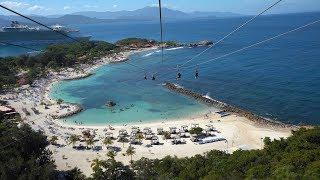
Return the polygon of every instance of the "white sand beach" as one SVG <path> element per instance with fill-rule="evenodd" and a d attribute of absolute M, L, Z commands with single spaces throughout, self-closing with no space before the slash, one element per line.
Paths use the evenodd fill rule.
<path fill-rule="evenodd" d="M 83 77 L 87 75 L 95 69 L 107 63 L 126 60 L 129 55 L 139 51 L 130 51 L 98 60 L 94 66 L 85 65 L 77 70 L 70 68 L 59 73 L 51 72 L 48 78 L 38 80 L 32 87 L 26 86 L 18 89 L 14 92 L 9 93 L 0 96 L 1 100 L 6 100 L 16 111 L 20 113 L 25 123 L 28 123 L 33 129 L 42 131 L 47 135 L 49 139 L 53 136 L 57 136 L 59 146 L 49 145 L 58 169 L 63 170 L 71 169 L 78 166 L 86 175 L 90 175 L 92 172 L 90 165 L 92 160 L 96 158 L 102 159 L 106 159 L 108 150 L 102 142 L 108 134 L 116 138 L 119 134 L 119 130 L 125 130 L 130 134 L 133 126 L 139 127 L 141 131 L 147 127 L 159 138 L 160 145 L 154 145 L 150 146 L 151 140 L 143 140 L 141 145 L 132 145 L 135 149 L 135 154 L 132 160 L 137 160 L 143 157 L 150 158 L 162 158 L 168 155 L 180 157 L 189 157 L 198 154 L 202 154 L 214 149 L 224 151 L 231 153 L 236 150 L 241 149 L 245 150 L 250 149 L 260 149 L 263 145 L 263 139 L 266 137 L 273 139 L 285 138 L 291 135 L 291 128 L 282 128 L 274 126 L 264 126 L 258 125 L 248 119 L 234 115 L 223 117 L 213 111 L 209 113 L 207 112 L 201 115 L 197 115 L 179 120 L 174 119 L 163 122 L 153 122 L 147 123 L 143 122 L 132 125 L 115 126 L 111 125 L 99 126 L 74 126 L 65 124 L 62 120 L 52 118 L 52 116 L 59 116 L 68 113 L 73 112 L 77 107 L 73 105 L 61 103 L 60 105 L 49 97 L 50 89 L 53 83 L 66 79 Z M 212 137 L 222 137 L 224 140 L 201 145 L 191 141 L 190 137 L 181 139 L 186 142 L 182 144 L 173 145 L 171 140 L 164 140 L 162 135 L 157 135 L 157 128 L 163 128 L 166 132 L 171 127 L 176 127 L 179 132 L 185 124 L 189 129 L 195 124 L 204 129 L 210 126 L 215 128 L 210 133 Z M 68 138 L 73 134 L 82 136 L 83 132 L 87 130 L 91 132 L 96 140 L 94 146 L 100 146 L 103 148 L 99 151 L 87 150 L 76 150 L 68 142 Z M 120 149 L 115 159 L 121 161 L 127 165 L 131 157 L 124 155 L 130 143 L 122 143 L 115 140 L 113 146 Z M 85 146 L 85 142 L 78 142 L 77 147 L 81 144 Z M 178 135 L 171 135 L 172 138 Z M 191 134 L 184 133 L 188 136 Z"/>

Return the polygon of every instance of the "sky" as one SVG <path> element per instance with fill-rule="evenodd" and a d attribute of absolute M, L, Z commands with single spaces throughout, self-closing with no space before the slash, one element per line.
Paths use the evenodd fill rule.
<path fill-rule="evenodd" d="M 22 13 L 27 14 L 47 15 L 68 14 L 81 11 L 97 11 L 101 12 L 106 11 L 134 10 L 148 6 L 156 6 L 158 1 L 159 0 L 0 0 L 0 4 L 11 8 Z M 260 11 L 264 8 L 279 0 L 162 0 L 163 5 L 169 8 L 186 12 L 197 11 L 225 12 L 229 12 L 252 15 Z M 312 11 L 320 11 L 320 0 L 284 0 L 270 12 L 275 14 L 282 13 L 307 12 Z M 0 14 L 4 14 L 8 15 L 9 13 L 2 9 L 0 10 Z"/>

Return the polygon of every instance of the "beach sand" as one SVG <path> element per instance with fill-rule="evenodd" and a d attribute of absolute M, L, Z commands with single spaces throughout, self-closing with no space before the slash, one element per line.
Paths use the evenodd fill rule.
<path fill-rule="evenodd" d="M 88 177 L 92 172 L 90 165 L 92 160 L 96 158 L 105 159 L 108 151 L 104 145 L 102 145 L 102 140 L 106 137 L 106 132 L 112 132 L 116 138 L 120 129 L 125 129 L 129 134 L 133 125 L 111 125 L 115 130 L 110 130 L 108 125 L 102 126 L 77 126 L 64 124 L 62 120 L 52 118 L 52 116 L 61 115 L 72 112 L 76 109 L 76 105 L 64 104 L 59 105 L 49 97 L 50 89 L 53 84 L 64 79 L 77 78 L 85 77 L 95 69 L 105 64 L 124 60 L 133 53 L 142 51 L 133 51 L 107 57 L 97 61 L 94 66 L 83 66 L 81 71 L 69 68 L 59 73 L 51 72 L 48 78 L 37 80 L 32 87 L 26 86 L 18 88 L 14 91 L 0 96 L 1 100 L 7 100 L 12 107 L 16 109 L 21 115 L 25 123 L 28 123 L 33 129 L 42 131 L 49 137 L 58 136 L 58 143 L 64 147 L 50 145 L 49 148 L 53 153 L 53 157 L 59 170 L 67 170 L 76 167 L 80 168 Z M 189 129 L 194 122 L 204 129 L 209 124 L 213 125 L 218 131 L 213 133 L 218 136 L 221 136 L 227 140 L 208 144 L 200 145 L 191 141 L 190 138 L 186 138 L 186 144 L 176 145 L 172 145 L 170 140 L 165 140 L 159 135 L 161 145 L 155 145 L 151 147 L 145 147 L 151 142 L 148 140 L 143 140 L 141 145 L 133 145 L 136 152 L 132 160 L 137 160 L 143 157 L 150 158 L 162 158 L 168 155 L 180 157 L 189 157 L 198 154 L 203 154 L 213 149 L 225 151 L 231 153 L 238 149 L 261 149 L 263 146 L 263 138 L 268 137 L 272 139 L 286 138 L 291 135 L 291 128 L 283 128 L 275 126 L 262 126 L 255 123 L 244 117 L 240 117 L 233 115 L 221 118 L 218 114 L 213 111 L 211 113 L 205 112 L 201 115 L 192 116 L 177 120 L 173 119 L 164 121 L 134 123 L 134 126 L 138 126 L 142 130 L 146 127 L 150 127 L 154 133 L 160 127 L 167 131 L 170 127 L 174 126 L 180 129 L 182 125 L 188 125 Z M 101 145 L 103 150 L 97 152 L 90 150 L 75 150 L 68 143 L 68 137 L 72 134 L 81 135 L 84 130 L 94 131 L 98 140 L 94 145 Z M 113 145 L 121 148 L 121 152 L 117 153 L 116 159 L 128 165 L 130 157 L 124 155 L 129 145 L 128 143 L 122 143 L 115 141 Z M 32 108 L 36 108 L 40 113 L 33 112 Z M 26 115 L 25 111 L 29 111 L 30 115 Z M 143 49 L 147 51 L 152 49 Z"/>

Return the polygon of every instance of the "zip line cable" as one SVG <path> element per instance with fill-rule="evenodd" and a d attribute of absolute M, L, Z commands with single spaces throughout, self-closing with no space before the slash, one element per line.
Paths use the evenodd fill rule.
<path fill-rule="evenodd" d="M 279 0 L 267 8 L 265 9 L 261 12 L 247 21 L 242 24 L 225 36 L 211 46 L 210 46 L 203 51 L 191 58 L 186 62 L 179 67 L 181 68 L 187 64 L 192 61 L 196 58 L 200 56 L 209 50 L 214 47 L 218 44 L 219 44 L 227 38 L 235 33 L 247 25 L 252 22 L 257 18 L 274 7 L 278 4 L 284 0 Z"/>
<path fill-rule="evenodd" d="M 55 32 L 62 35 L 75 41 L 80 42 L 79 40 L 72 37 L 62 32 L 55 30 L 52 28 L 44 24 L 33 19 L 22 14 L 11 9 L 0 4 L 0 7 L 11 12 L 15 14 L 31 21 L 46 28 Z"/>
<path fill-rule="evenodd" d="M 161 49 L 161 54 L 162 64 L 164 60 L 164 54 L 163 39 L 163 22 L 162 13 L 162 9 L 161 0 L 159 0 L 159 9 L 160 25 L 160 33 Z"/>
<path fill-rule="evenodd" d="M 320 19 L 317 20 L 312 22 L 311 22 L 302 26 L 300 26 L 296 28 L 283 33 L 277 35 L 266 39 L 253 44 L 242 48 L 229 53 L 223 55 L 206 61 L 196 64 L 196 65 L 184 67 L 183 69 L 191 68 L 204 64 L 206 64 L 213 61 L 229 56 L 243 51 L 251 48 L 268 42 L 279 38 L 286 35 L 297 31 L 313 25 L 320 22 Z"/>
<path fill-rule="evenodd" d="M 28 47 L 21 45 L 11 43 L 7 42 L 0 41 L 0 44 L 8 45 L 18 47 L 25 49 L 31 50 L 34 51 L 41 52 L 41 50 L 33 48 Z"/>

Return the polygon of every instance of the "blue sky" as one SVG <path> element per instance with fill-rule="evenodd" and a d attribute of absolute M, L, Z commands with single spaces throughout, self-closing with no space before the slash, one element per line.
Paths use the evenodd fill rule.
<path fill-rule="evenodd" d="M 0 0 L 0 3 L 25 14 L 37 14 L 41 15 L 64 14 L 81 11 L 108 11 L 131 10 L 142 8 L 146 6 L 152 6 L 156 5 L 158 0 Z M 162 0 L 165 7 L 188 12 L 193 11 L 206 11 L 227 12 L 231 12 L 245 14 L 254 14 L 270 4 L 278 0 Z M 297 12 L 316 11 L 320 11 L 320 0 L 284 0 L 280 5 L 272 10 L 271 13 L 288 13 Z M 0 10 L 0 14 L 8 14 L 4 10 Z"/>

